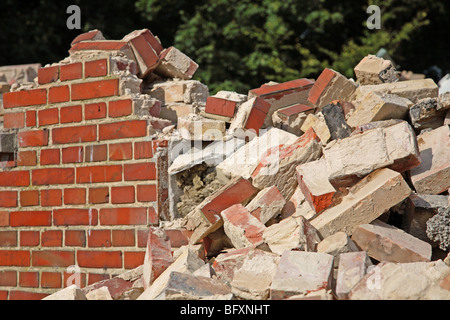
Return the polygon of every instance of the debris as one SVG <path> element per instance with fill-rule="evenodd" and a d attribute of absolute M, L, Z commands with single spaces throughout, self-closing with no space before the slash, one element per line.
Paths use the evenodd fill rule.
<path fill-rule="evenodd" d="M 426 233 L 430 239 L 439 243 L 439 248 L 443 250 L 447 250 L 450 246 L 450 206 L 445 207 L 438 208 L 438 213 L 426 222 Z"/>

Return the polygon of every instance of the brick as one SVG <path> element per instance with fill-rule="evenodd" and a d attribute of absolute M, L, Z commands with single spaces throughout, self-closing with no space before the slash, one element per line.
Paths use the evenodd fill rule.
<path fill-rule="evenodd" d="M 108 72 L 108 63 L 107 59 L 102 59 L 100 60 L 90 61 L 86 61 L 85 64 L 85 78 L 96 77 L 100 77 L 107 76 Z"/>
<path fill-rule="evenodd" d="M 60 150 L 58 149 L 41 149 L 40 154 L 40 165 L 46 165 L 59 164 L 60 162 Z"/>
<path fill-rule="evenodd" d="M 20 166 L 36 166 L 37 162 L 36 151 L 19 151 L 17 157 L 17 165 Z"/>
<path fill-rule="evenodd" d="M 329 183 L 328 178 L 326 163 L 325 159 L 321 159 L 300 165 L 296 168 L 298 183 L 307 200 L 316 213 L 318 213 L 327 208 L 333 203 L 333 197 L 336 192 L 335 188 Z"/>
<path fill-rule="evenodd" d="M 67 267 L 75 264 L 75 256 L 73 251 L 49 250 L 43 250 L 39 251 L 32 251 L 32 266 L 49 267 Z"/>
<path fill-rule="evenodd" d="M 360 225 L 355 229 L 351 238 L 355 242 L 358 247 L 367 252 L 369 256 L 379 261 L 383 261 L 399 263 L 420 262 L 426 262 L 431 260 L 432 249 L 430 244 L 412 236 L 402 230 L 378 220 L 374 220 L 371 224 L 364 224 Z"/>
<path fill-rule="evenodd" d="M 320 240 L 320 236 L 317 230 L 309 223 L 307 219 L 302 216 L 292 216 L 282 220 L 278 223 L 272 225 L 266 228 L 263 233 L 263 239 L 265 243 L 267 243 L 271 251 L 281 255 L 284 251 L 289 250 L 315 251 Z"/>
<path fill-rule="evenodd" d="M 39 287 L 39 273 L 37 272 L 19 272 L 19 286 L 22 287 L 29 287 L 34 288 Z"/>
<path fill-rule="evenodd" d="M 81 62 L 77 62 L 79 63 L 74 63 L 63 65 L 60 66 L 60 80 L 63 81 L 74 80 L 83 78 L 82 77 L 82 72 L 83 66 Z"/>
<path fill-rule="evenodd" d="M 55 168 L 50 169 L 36 169 L 32 171 L 32 184 L 36 186 L 37 185 L 45 185 L 66 184 L 73 184 L 75 179 L 74 176 L 75 173 L 74 168 L 61 168 L 63 169 Z"/>
<path fill-rule="evenodd" d="M 151 286 L 156 279 L 175 261 L 172 254 L 170 242 L 164 230 L 154 227 L 150 227 L 149 230 L 146 249 L 143 265 L 143 276 L 144 288 Z"/>
<path fill-rule="evenodd" d="M 20 202 L 21 206 L 25 207 L 28 206 L 35 206 L 39 205 L 39 191 L 37 190 L 28 190 L 24 191 L 20 191 Z"/>
<path fill-rule="evenodd" d="M 80 267 L 95 268 L 122 268 L 122 251 L 111 251 L 107 252 L 95 251 L 77 251 L 77 262 Z"/>
<path fill-rule="evenodd" d="M 97 225 L 98 219 L 98 213 L 97 209 L 56 209 L 53 213 L 53 224 L 56 226 L 65 226 L 84 225 L 93 226 Z"/>
<path fill-rule="evenodd" d="M 65 230 L 65 246 L 85 247 L 86 245 L 86 235 L 84 230 Z"/>
<path fill-rule="evenodd" d="M 83 289 L 83 291 L 87 296 L 88 298 L 96 294 L 96 290 L 98 292 L 99 289 L 104 290 L 105 288 L 108 293 L 110 300 L 122 300 L 127 299 L 127 293 L 133 290 L 133 284 L 137 281 L 139 281 L 138 277 L 141 276 L 141 272 L 136 272 L 134 269 L 129 271 L 125 272 L 118 276 L 113 277 L 110 279 L 106 279 L 88 286 Z"/>
<path fill-rule="evenodd" d="M 152 32 L 150 30 L 146 29 L 141 29 L 143 30 L 136 30 L 125 36 L 122 40 L 125 41 L 129 41 L 137 37 L 142 36 L 143 36 L 156 53 L 157 54 L 159 55 L 164 48 L 162 46 L 158 38 L 154 36 Z"/>
<path fill-rule="evenodd" d="M 126 121 L 113 123 L 101 124 L 99 126 L 99 139 L 102 140 L 123 139 L 125 138 L 142 137 L 147 136 L 147 120 L 132 120 L 130 121 Z"/>
<path fill-rule="evenodd" d="M 125 36 L 123 40 L 128 42 L 134 53 L 139 70 L 138 74 L 140 78 L 144 78 L 151 72 L 156 69 L 159 62 L 159 55 L 156 50 L 148 40 L 149 37 L 144 35 L 143 32 L 136 31 L 126 36 Z M 154 45 L 158 41 L 153 41 L 152 41 Z M 162 49 L 159 45 L 157 49 Z"/>
<path fill-rule="evenodd" d="M 135 201 L 135 195 L 134 186 L 123 186 L 121 187 L 111 187 L 111 203 L 114 204 L 119 204 L 134 203 Z"/>
<path fill-rule="evenodd" d="M 449 137 L 450 131 L 449 126 L 443 126 L 436 129 L 420 134 L 417 138 L 418 146 L 421 160 L 422 160 L 421 164 L 411 170 L 411 180 L 416 192 L 424 194 L 439 194 L 450 188 L 450 141 Z"/>
<path fill-rule="evenodd" d="M 17 246 L 18 243 L 17 238 L 17 232 L 15 231 L 0 231 L 0 247 L 13 247 Z"/>
<path fill-rule="evenodd" d="M 103 188 L 90 188 L 89 191 L 89 203 L 91 204 L 95 204 L 108 203 L 109 201 L 109 190 L 108 186 Z"/>
<path fill-rule="evenodd" d="M 85 204 L 86 202 L 86 189 L 82 188 L 70 188 L 68 189 L 64 189 L 64 204 L 68 205 Z"/>
<path fill-rule="evenodd" d="M 60 120 L 61 124 L 66 123 L 70 123 L 81 122 L 82 120 L 82 107 L 83 106 L 80 105 L 76 106 L 64 107 L 60 109 Z"/>
<path fill-rule="evenodd" d="M 35 90 L 30 90 L 10 92 L 4 93 L 3 98 L 3 107 L 6 109 L 18 107 L 30 106 L 39 105 L 43 105 L 47 103 L 47 89 L 33 89 Z"/>
<path fill-rule="evenodd" d="M 95 283 L 105 280 L 109 280 L 110 279 L 110 275 L 108 274 L 103 274 L 89 273 L 88 276 L 88 286 Z"/>
<path fill-rule="evenodd" d="M 62 286 L 62 280 L 61 273 L 57 272 L 42 272 L 41 277 L 40 283 L 42 288 L 49 288 L 54 289 L 61 288 Z"/>
<path fill-rule="evenodd" d="M 9 212 L 7 211 L 0 211 L 0 226 L 2 227 L 9 226 Z"/>
<path fill-rule="evenodd" d="M 135 231 L 133 230 L 112 230 L 112 246 L 117 247 L 134 247 L 135 245 Z"/>
<path fill-rule="evenodd" d="M 145 253 L 143 252 L 124 252 L 124 268 L 127 269 L 132 269 L 137 268 L 143 264 Z"/>
<path fill-rule="evenodd" d="M 76 143 L 97 141 L 97 125 L 89 125 L 87 126 L 78 126 L 70 127 L 56 128 L 52 130 L 52 140 L 54 144 L 59 144 Z"/>
<path fill-rule="evenodd" d="M 177 78 L 185 80 L 191 79 L 194 74 L 198 68 L 198 64 L 176 48 L 172 46 L 162 51 L 159 56 L 160 62 L 158 66 L 154 72 L 164 77 L 171 78 Z"/>
<path fill-rule="evenodd" d="M 354 252 L 340 253 L 339 258 L 338 271 L 336 279 L 336 289 L 335 289 L 337 297 L 341 300 L 345 300 L 348 299 L 349 294 L 353 286 L 354 286 L 364 277 L 367 272 L 368 266 L 372 265 L 366 251 L 360 251 L 358 252 Z"/>
<path fill-rule="evenodd" d="M 380 58 L 374 55 L 367 55 L 358 63 L 354 69 L 355 75 L 359 84 L 364 85 L 379 84 L 387 82 L 394 82 L 398 80 L 400 75 L 395 69 L 391 61 L 386 59 Z"/>
<path fill-rule="evenodd" d="M 405 199 L 411 194 L 411 190 L 400 174 L 400 173 L 385 168 L 377 170 L 370 174 L 359 182 L 349 190 L 349 194 L 345 196 L 339 204 L 325 210 L 318 216 L 310 221 L 313 226 L 317 229 L 322 237 L 326 237 L 336 232 L 343 231 L 350 235 L 358 225 L 368 223 L 376 219 L 382 214 Z M 353 215 L 357 207 L 358 215 Z M 373 206 L 372 203 L 377 203 L 377 206 Z"/>
<path fill-rule="evenodd" d="M 156 178 L 156 168 L 155 163 L 138 163 L 136 164 L 125 164 L 124 167 L 124 180 L 127 181 L 134 181 L 151 180 L 155 180 Z"/>
<path fill-rule="evenodd" d="M 307 162 L 313 161 L 319 158 L 322 154 L 322 149 L 318 137 L 311 128 L 291 145 L 281 145 L 268 150 L 260 159 L 259 163 L 256 167 L 252 174 L 252 182 L 255 187 L 261 189 L 266 187 L 276 185 L 283 197 L 288 198 L 294 193 L 297 182 L 295 178 L 295 171 L 297 166 Z"/>
<path fill-rule="evenodd" d="M 12 227 L 35 226 L 51 226 L 51 222 L 52 212 L 50 211 L 16 211 L 10 213 L 10 224 Z"/>
<path fill-rule="evenodd" d="M 270 286 L 270 296 L 271 300 L 276 300 L 285 299 L 294 295 L 305 294 L 312 291 L 317 291 L 323 289 L 330 290 L 331 288 L 333 265 L 333 256 L 323 253 L 295 251 L 287 251 L 282 254 L 275 276 Z"/>
<path fill-rule="evenodd" d="M 207 98 L 205 112 L 222 116 L 229 117 L 233 117 L 235 113 L 236 109 L 236 108 L 240 104 L 236 101 L 229 100 L 217 97 L 211 96 Z"/>
<path fill-rule="evenodd" d="M 61 247 L 62 245 L 62 230 L 50 230 L 46 231 L 43 231 L 41 235 L 41 246 L 46 247 Z"/>
<path fill-rule="evenodd" d="M 260 97 L 256 97 L 249 100 L 241 105 L 238 110 L 235 117 L 230 126 L 230 131 L 235 133 L 233 134 L 238 137 L 244 134 L 245 135 L 242 131 L 249 130 L 253 133 L 257 135 L 259 134 L 259 130 L 264 126 L 265 119 L 270 117 L 270 122 L 272 122 L 272 115 L 269 115 L 269 112 L 271 105 Z"/>
<path fill-rule="evenodd" d="M 48 99 L 49 104 L 58 103 L 60 103 L 70 101 L 70 91 L 69 86 L 61 86 L 57 87 L 53 87 L 49 88 Z"/>
<path fill-rule="evenodd" d="M 159 225 L 160 221 L 159 220 L 159 216 L 158 212 L 156 212 L 155 208 L 151 207 L 149 207 L 148 210 L 148 224 L 151 225 Z"/>
<path fill-rule="evenodd" d="M 26 127 L 32 127 L 36 126 L 36 116 L 37 112 L 34 110 L 27 110 L 26 113 Z"/>
<path fill-rule="evenodd" d="M 61 206 L 62 204 L 62 190 L 56 189 L 51 189 L 49 190 L 41 190 L 40 197 L 41 195 L 41 206 L 44 207 L 57 206 Z"/>
<path fill-rule="evenodd" d="M 101 145 L 91 145 L 85 146 L 85 157 L 84 161 L 87 162 L 97 162 L 106 161 L 107 159 L 107 146 L 108 145 L 105 144 Z"/>
<path fill-rule="evenodd" d="M 329 129 L 331 140 L 343 139 L 347 137 L 352 133 L 352 129 L 347 123 L 345 119 L 345 115 L 343 109 L 339 104 L 333 103 L 329 103 L 322 108 L 322 113 L 324 117 L 325 123 Z"/>
<path fill-rule="evenodd" d="M 340 255 L 343 253 L 361 251 L 345 232 L 338 232 L 325 238 L 317 245 L 317 252 L 325 253 L 330 254 L 334 256 L 334 267 L 337 268 L 340 262 Z"/>
<path fill-rule="evenodd" d="M 185 229 L 164 229 L 164 231 L 168 237 L 172 248 L 179 248 L 181 247 L 189 244 L 189 239 L 192 233 L 192 232 Z"/>
<path fill-rule="evenodd" d="M 83 41 L 87 41 L 104 40 L 104 38 L 100 30 L 93 30 L 79 35 L 71 42 L 71 46 L 75 45 L 75 44 Z"/>
<path fill-rule="evenodd" d="M 41 85 L 50 83 L 55 82 L 59 79 L 59 66 L 52 66 L 50 67 L 46 67 L 38 69 L 38 83 Z"/>
<path fill-rule="evenodd" d="M 70 163 L 82 163 L 83 161 L 84 156 L 83 151 L 83 147 L 81 146 L 78 146 L 74 147 L 62 148 L 62 162 L 63 164 Z"/>
<path fill-rule="evenodd" d="M 213 267 L 216 272 L 218 279 L 226 281 L 230 283 L 234 277 L 235 271 L 239 269 L 248 255 L 254 248 L 248 247 L 241 249 L 231 249 L 226 252 L 219 254 L 216 258 L 213 263 Z"/>
<path fill-rule="evenodd" d="M 446 108 L 438 110 L 441 105 L 440 98 L 433 97 L 435 98 L 427 98 L 419 100 L 416 104 L 412 105 L 409 109 L 409 118 L 412 124 L 416 130 L 433 129 L 442 126 L 442 119 L 445 115 L 446 111 Z"/>
<path fill-rule="evenodd" d="M 92 248 L 97 247 L 110 247 L 112 246 L 111 239 L 111 230 L 92 230 L 92 231 L 88 233 L 88 238 L 87 236 L 88 243 L 88 247 Z"/>
<path fill-rule="evenodd" d="M 100 209 L 100 224 L 103 225 L 145 225 L 147 222 L 147 208 L 112 208 L 110 209 Z"/>
<path fill-rule="evenodd" d="M 18 113 L 8 113 L 4 114 L 4 119 L 3 127 L 6 129 L 15 129 L 24 128 L 25 126 L 25 113 L 21 112 L 16 112 Z"/>
<path fill-rule="evenodd" d="M 157 186 L 155 185 L 138 185 L 136 190 L 137 196 L 137 201 L 142 202 L 152 202 L 157 201 Z"/>
<path fill-rule="evenodd" d="M 238 249 L 253 246 L 257 246 L 263 243 L 263 239 L 262 236 L 265 229 L 265 225 L 255 217 L 241 204 L 235 204 L 224 210 L 221 213 L 224 223 L 224 228 L 225 232 L 230 239 L 234 247 Z"/>
<path fill-rule="evenodd" d="M 72 101 L 91 99 L 107 97 L 119 95 L 119 79 L 108 79 L 110 80 L 105 80 L 89 82 L 84 82 L 71 85 L 72 91 Z"/>
<path fill-rule="evenodd" d="M 281 108 L 275 111 L 272 116 L 272 120 L 274 127 L 282 129 L 293 134 L 297 134 L 298 135 L 301 131 L 301 127 L 306 119 L 308 114 L 314 113 L 314 108 L 303 104 L 296 104 L 287 107 Z"/>
<path fill-rule="evenodd" d="M 43 293 L 29 292 L 25 291 L 13 290 L 14 291 L 10 291 L 9 298 L 9 300 L 41 300 L 47 296 L 48 294 Z"/>
<path fill-rule="evenodd" d="M 11 286 L 15 287 L 17 284 L 17 272 L 15 271 L 0 271 L 0 286 Z"/>
<path fill-rule="evenodd" d="M 42 126 L 55 124 L 59 123 L 59 113 L 58 108 L 49 108 L 51 109 L 46 109 L 38 111 L 39 126 Z"/>
<path fill-rule="evenodd" d="M 112 165 L 110 166 L 102 166 L 80 167 L 76 168 L 77 180 L 76 178 L 77 183 L 94 183 L 109 182 L 113 182 L 122 181 L 122 166 L 118 165 Z"/>
<path fill-rule="evenodd" d="M 105 118 L 107 113 L 106 103 L 102 102 L 98 103 L 90 104 L 85 104 L 85 120 L 89 120 Z"/>
<path fill-rule="evenodd" d="M 0 186 L 29 186 L 30 184 L 30 176 L 29 171 L 3 171 L 5 172 L 0 172 Z"/>
<path fill-rule="evenodd" d="M 223 121 L 215 120 L 204 118 L 198 115 L 192 114 L 186 117 L 182 117 L 178 118 L 177 128 L 184 139 L 189 140 L 196 140 L 207 141 L 222 140 L 225 135 L 226 131 L 226 123 Z"/>
<path fill-rule="evenodd" d="M 67 268 L 67 272 L 63 272 L 63 286 L 66 288 L 75 285 L 79 288 L 84 288 L 86 283 L 86 274 L 84 273 L 76 272 L 79 271 L 71 266 Z"/>
<path fill-rule="evenodd" d="M 49 131 L 44 129 L 45 130 L 34 130 L 30 131 L 20 132 L 18 134 L 19 147 L 22 148 L 30 147 L 43 146 L 47 146 L 48 144 L 49 135 Z"/>
<path fill-rule="evenodd" d="M 39 246 L 40 242 L 40 232 L 38 231 L 20 231 L 20 246 L 25 247 L 34 247 Z"/>
<path fill-rule="evenodd" d="M 109 160 L 112 161 L 128 160 L 132 159 L 133 155 L 132 143 L 120 143 L 118 144 L 110 144 L 109 147 Z"/>
<path fill-rule="evenodd" d="M 17 207 L 18 201 L 18 195 L 17 191 L 0 191 L 0 207 Z"/>
<path fill-rule="evenodd" d="M 153 152 L 152 141 L 144 141 L 140 142 L 135 142 L 134 145 L 134 159 L 138 160 L 139 159 L 151 159 L 153 156 Z"/>
<path fill-rule="evenodd" d="M 0 250 L 0 266 L 12 266 L 25 267 L 29 267 L 31 259 L 30 252 L 26 250 Z"/>
<path fill-rule="evenodd" d="M 130 115 L 132 112 L 132 102 L 129 98 L 125 100 L 111 101 L 109 103 L 108 109 L 108 113 L 109 117 L 116 118 Z"/>

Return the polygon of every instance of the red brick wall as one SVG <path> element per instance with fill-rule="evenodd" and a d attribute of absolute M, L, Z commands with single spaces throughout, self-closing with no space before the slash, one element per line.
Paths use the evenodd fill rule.
<path fill-rule="evenodd" d="M 157 148 L 166 147 L 165 141 L 152 141 L 149 137 L 151 121 L 135 114 L 133 97 L 122 95 L 121 74 L 112 72 L 114 59 L 96 57 L 91 60 L 39 69 L 38 88 L 4 94 L 5 121 L 3 127 L 18 130 L 18 151 L 13 161 L 8 161 L 7 168 L 0 171 L 0 299 L 39 299 L 65 286 L 73 277 L 71 266 L 77 266 L 81 273 L 79 277 L 82 287 L 141 265 L 145 254 L 148 226 L 158 224 L 161 211 L 166 206 L 167 190 L 158 183 L 158 177 L 166 167 L 163 159 L 156 158 Z"/>

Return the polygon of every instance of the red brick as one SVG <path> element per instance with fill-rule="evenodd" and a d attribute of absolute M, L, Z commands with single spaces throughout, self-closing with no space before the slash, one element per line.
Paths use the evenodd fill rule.
<path fill-rule="evenodd" d="M 0 290 L 0 301 L 8 300 L 9 291 L 6 291 Z"/>
<path fill-rule="evenodd" d="M 132 159 L 132 152 L 133 154 L 132 147 L 132 143 L 120 143 L 118 144 L 110 144 L 109 147 L 109 160 L 113 161 L 128 160 Z"/>
<path fill-rule="evenodd" d="M 83 106 L 79 105 L 78 106 L 62 107 L 60 111 L 60 122 L 63 123 L 68 123 L 81 122 L 82 120 L 82 107 Z"/>
<path fill-rule="evenodd" d="M 89 125 L 87 126 L 76 126 L 72 127 L 56 128 L 52 130 L 52 138 L 54 144 L 79 143 L 84 142 L 89 142 L 96 141 L 97 137 L 97 125 Z"/>
<path fill-rule="evenodd" d="M 67 267 L 75 264 L 75 257 L 74 252 L 70 251 L 52 250 L 43 250 L 39 251 L 32 251 L 32 266 L 53 267 Z"/>
<path fill-rule="evenodd" d="M 157 200 L 157 186 L 155 185 L 138 185 L 137 188 L 137 201 L 144 202 L 152 202 Z"/>
<path fill-rule="evenodd" d="M 40 232 L 38 231 L 20 231 L 20 246 L 25 247 L 34 247 L 39 246 L 40 242 Z"/>
<path fill-rule="evenodd" d="M 10 224 L 12 227 L 35 226 L 51 226 L 51 221 L 52 211 L 16 211 L 10 213 Z"/>
<path fill-rule="evenodd" d="M 125 138 L 142 137 L 147 136 L 147 120 L 133 120 L 131 121 L 126 121 L 113 123 L 103 124 L 99 124 L 99 139 L 104 140 L 121 139 Z"/>
<path fill-rule="evenodd" d="M 96 209 L 60 209 L 54 210 L 53 217 L 53 221 L 54 225 L 59 226 L 82 225 L 86 225 L 93 226 L 97 225 L 98 219 L 98 213 Z"/>
<path fill-rule="evenodd" d="M 122 166 L 118 165 L 113 165 L 109 166 L 102 166 L 80 167 L 76 168 L 77 176 L 77 183 L 92 183 L 111 182 L 115 182 L 122 181 Z"/>
<path fill-rule="evenodd" d="M 61 273 L 57 272 L 42 272 L 41 277 L 41 287 L 44 288 L 62 288 L 62 278 Z"/>
<path fill-rule="evenodd" d="M 51 190 L 41 190 L 41 206 L 44 207 L 57 206 L 61 206 L 62 204 L 62 190 L 58 189 L 53 189 Z"/>
<path fill-rule="evenodd" d="M 105 187 L 101 188 L 90 188 L 89 191 L 89 203 L 92 204 L 97 204 L 108 203 L 109 201 L 109 189 L 108 187 Z"/>
<path fill-rule="evenodd" d="M 65 233 L 65 246 L 69 246 L 84 247 L 86 246 L 86 238 L 85 231 L 83 230 L 66 230 Z"/>
<path fill-rule="evenodd" d="M 88 247 L 111 247 L 111 230 L 92 230 L 88 236 Z"/>
<path fill-rule="evenodd" d="M 91 41 L 87 42 L 80 42 L 73 45 L 69 51 L 70 53 L 80 51 L 90 50 L 113 51 L 129 50 L 129 47 L 127 42 L 121 41 Z"/>
<path fill-rule="evenodd" d="M 0 207 L 5 207 L 9 208 L 10 207 L 17 207 L 18 202 L 18 198 L 17 191 L 0 191 Z"/>
<path fill-rule="evenodd" d="M 4 227 L 9 226 L 9 212 L 7 211 L 0 211 L 0 227 Z"/>
<path fill-rule="evenodd" d="M 0 231 L 0 247 L 13 247 L 17 246 L 18 241 L 17 240 L 17 231 Z"/>
<path fill-rule="evenodd" d="M 100 60 L 90 61 L 86 61 L 85 64 L 85 78 L 94 77 L 100 77 L 107 76 L 108 72 L 107 65 L 108 67 L 108 63 L 106 59 L 102 59 Z"/>
<path fill-rule="evenodd" d="M 39 287 L 39 273 L 37 272 L 19 272 L 19 286 L 22 287 L 35 287 L 33 288 Z"/>
<path fill-rule="evenodd" d="M 122 268 L 122 252 L 118 251 L 112 251 L 108 252 L 100 251 L 77 251 L 77 262 L 80 267 L 93 268 Z"/>
<path fill-rule="evenodd" d="M 159 60 L 159 56 L 143 34 L 137 34 L 133 37 L 129 37 L 128 41 L 130 42 L 134 53 L 137 58 L 137 60 L 140 70 L 141 77 L 145 77 L 148 73 L 152 71 L 157 67 Z"/>
<path fill-rule="evenodd" d="M 109 109 L 108 111 L 109 117 L 115 118 L 130 115 L 132 112 L 132 102 L 129 98 L 125 100 L 111 101 L 109 103 Z"/>
<path fill-rule="evenodd" d="M 189 243 L 190 235 L 194 232 L 184 229 L 166 229 L 165 232 L 168 237 L 172 248 L 179 248 L 183 246 L 188 245 Z"/>
<path fill-rule="evenodd" d="M 80 273 L 74 272 L 77 270 L 69 270 L 69 272 L 63 272 L 63 287 L 65 288 L 74 284 L 81 288 L 84 288 L 86 283 L 86 274 L 84 273 Z"/>
<path fill-rule="evenodd" d="M 151 31 L 147 29 L 143 29 L 141 30 L 136 30 L 127 35 L 122 39 L 125 40 L 130 40 L 139 36 L 143 36 L 153 49 L 158 55 L 162 52 L 164 48 L 163 47 L 157 38 L 153 35 Z"/>
<path fill-rule="evenodd" d="M 155 209 L 153 207 L 149 207 L 148 210 L 148 225 L 159 225 L 159 216 Z"/>
<path fill-rule="evenodd" d="M 0 250 L 0 266 L 11 266 L 26 267 L 30 266 L 30 252 L 26 250 Z"/>
<path fill-rule="evenodd" d="M 252 95 L 260 97 L 264 99 L 279 99 L 285 95 L 290 93 L 308 90 L 314 85 L 314 82 L 308 79 L 298 79 L 278 84 L 274 85 L 266 86 L 262 86 L 256 89 L 250 90 L 250 92 Z"/>
<path fill-rule="evenodd" d="M 135 197 L 134 186 L 123 186 L 121 187 L 111 187 L 111 203 L 113 204 L 117 204 L 134 203 L 135 201 Z"/>
<path fill-rule="evenodd" d="M 55 82 L 59 79 L 59 66 L 53 66 L 49 67 L 46 67 L 38 69 L 38 82 L 40 85 Z"/>
<path fill-rule="evenodd" d="M 114 247 L 135 246 L 135 231 L 133 230 L 112 230 L 112 244 Z"/>
<path fill-rule="evenodd" d="M 59 123 L 59 113 L 58 108 L 49 108 L 51 109 L 46 109 L 38 111 L 38 120 L 39 126 L 42 126 L 55 124 Z"/>
<path fill-rule="evenodd" d="M 94 39 L 103 38 L 103 37 L 102 33 L 98 30 L 93 30 L 79 35 L 72 41 L 71 46 L 72 46 L 82 41 L 93 41 Z"/>
<path fill-rule="evenodd" d="M 0 172 L 0 186 L 29 186 L 30 184 L 30 176 L 29 171 L 6 171 L 4 172 Z"/>
<path fill-rule="evenodd" d="M 119 83 L 118 79 L 108 79 L 110 80 L 105 80 L 90 82 L 85 82 L 76 84 L 72 84 L 72 99 L 73 101 L 90 99 L 106 97 L 119 95 Z"/>
<path fill-rule="evenodd" d="M 17 272 L 15 271 L 0 271 L 0 286 L 10 286 L 15 287 L 17 284 Z"/>
<path fill-rule="evenodd" d="M 138 267 L 142 265 L 144 261 L 145 256 L 145 252 L 124 252 L 124 268 L 127 269 L 133 269 Z"/>
<path fill-rule="evenodd" d="M 36 110 L 30 110 L 26 111 L 26 127 L 32 127 L 36 126 L 37 122 L 36 121 L 36 117 L 37 113 Z"/>
<path fill-rule="evenodd" d="M 19 132 L 18 135 L 19 147 L 23 148 L 27 147 L 42 146 L 47 146 L 48 144 L 49 132 L 48 130 L 33 130 L 31 131 Z"/>
<path fill-rule="evenodd" d="M 5 109 L 18 107 L 38 105 L 43 105 L 47 103 L 47 89 L 35 89 L 33 90 L 29 90 L 10 92 L 4 93 L 3 98 L 3 106 Z"/>
<path fill-rule="evenodd" d="M 105 118 L 107 113 L 106 109 L 106 103 L 102 102 L 101 103 L 87 104 L 85 106 L 85 120 L 89 120 Z"/>
<path fill-rule="evenodd" d="M 228 117 L 233 117 L 235 113 L 237 103 L 234 101 L 229 100 L 221 98 L 211 96 L 207 98 L 205 112 L 217 115 Z"/>
<path fill-rule="evenodd" d="M 86 189 L 82 188 L 71 188 L 67 189 L 64 189 L 64 204 L 69 205 L 85 204 L 86 202 Z"/>
<path fill-rule="evenodd" d="M 137 233 L 137 244 L 139 248 L 145 248 L 147 245 L 148 237 L 149 233 L 149 229 L 144 229 L 146 230 L 138 230 Z"/>
<path fill-rule="evenodd" d="M 325 68 L 321 74 L 319 76 L 311 89 L 309 93 L 308 100 L 310 102 L 314 104 L 316 104 L 323 91 L 334 77 L 336 74 L 333 70 L 326 68 Z"/>
<path fill-rule="evenodd" d="M 142 142 L 135 142 L 134 147 L 134 155 L 135 159 L 149 159 L 153 157 L 153 150 L 152 141 L 144 141 Z"/>
<path fill-rule="evenodd" d="M 37 190 L 27 190 L 25 191 L 21 191 L 20 194 L 20 202 L 21 206 L 25 207 L 28 206 L 35 206 L 39 205 L 39 191 Z"/>
<path fill-rule="evenodd" d="M 83 147 L 81 146 L 78 146 L 74 147 L 62 148 L 62 163 L 82 163 L 83 161 Z"/>
<path fill-rule="evenodd" d="M 32 171 L 32 185 L 43 185 L 66 184 L 74 184 L 74 168 L 52 168 L 50 169 L 37 169 Z"/>
<path fill-rule="evenodd" d="M 248 117 L 247 121 L 245 125 L 245 129 L 250 129 L 254 130 L 258 135 L 259 131 L 259 130 L 263 125 L 268 112 L 271 106 L 270 103 L 269 103 L 258 97 L 257 97 L 251 110 L 248 116 Z"/>
<path fill-rule="evenodd" d="M 103 274 L 89 273 L 88 276 L 88 285 L 89 285 L 102 281 L 111 279 L 109 274 Z"/>
<path fill-rule="evenodd" d="M 109 209 L 100 209 L 100 225 L 147 225 L 147 208 L 111 208 Z"/>
<path fill-rule="evenodd" d="M 24 128 L 25 126 L 25 113 L 21 112 L 16 112 L 18 113 L 8 113 L 4 114 L 4 121 L 3 126 L 5 129 L 16 128 Z"/>
<path fill-rule="evenodd" d="M 106 161 L 107 159 L 107 145 L 105 144 L 103 145 L 94 145 L 86 146 L 85 149 L 85 162 L 95 162 Z"/>
<path fill-rule="evenodd" d="M 9 300 L 41 300 L 50 294 L 31 292 L 14 290 L 12 291 L 10 291 L 9 298 Z"/>
<path fill-rule="evenodd" d="M 19 151 L 17 157 L 17 165 L 20 166 L 36 166 L 37 162 L 37 160 L 36 151 Z"/>
<path fill-rule="evenodd" d="M 41 235 L 41 246 L 46 247 L 61 247 L 62 245 L 62 231 L 60 230 L 50 230 L 48 231 L 43 231 Z"/>
<path fill-rule="evenodd" d="M 63 81 L 79 79 L 83 78 L 82 77 L 82 63 L 80 62 L 78 63 L 74 63 L 60 66 L 60 80 Z"/>
<path fill-rule="evenodd" d="M 155 163 L 139 163 L 137 164 L 125 164 L 124 167 L 124 180 L 127 181 L 156 180 L 156 168 Z"/>
<path fill-rule="evenodd" d="M 53 87 L 49 88 L 48 99 L 49 104 L 66 102 L 70 100 L 70 91 L 69 86 L 60 86 L 58 87 Z"/>
<path fill-rule="evenodd" d="M 60 150 L 58 149 L 41 149 L 40 156 L 40 164 L 42 165 L 46 165 L 59 164 L 60 162 Z"/>

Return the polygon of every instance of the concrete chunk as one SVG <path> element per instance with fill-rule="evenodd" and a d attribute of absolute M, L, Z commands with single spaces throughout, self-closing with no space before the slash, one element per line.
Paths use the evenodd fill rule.
<path fill-rule="evenodd" d="M 0 132 L 0 153 L 15 153 L 17 150 L 17 144 L 18 138 L 17 133 L 11 132 Z"/>
<path fill-rule="evenodd" d="M 439 98 L 426 98 L 420 100 L 410 108 L 409 113 L 410 118 L 413 125 L 415 129 L 421 130 L 428 129 L 435 129 L 443 125 L 445 113 L 445 109 L 440 110 L 438 111 L 439 102 Z"/>
<path fill-rule="evenodd" d="M 345 120 L 345 115 L 343 110 L 341 106 L 338 104 L 331 103 L 326 105 L 322 109 L 322 113 L 324 117 L 327 126 L 330 132 L 331 140 L 343 139 L 351 135 L 352 130 Z"/>

